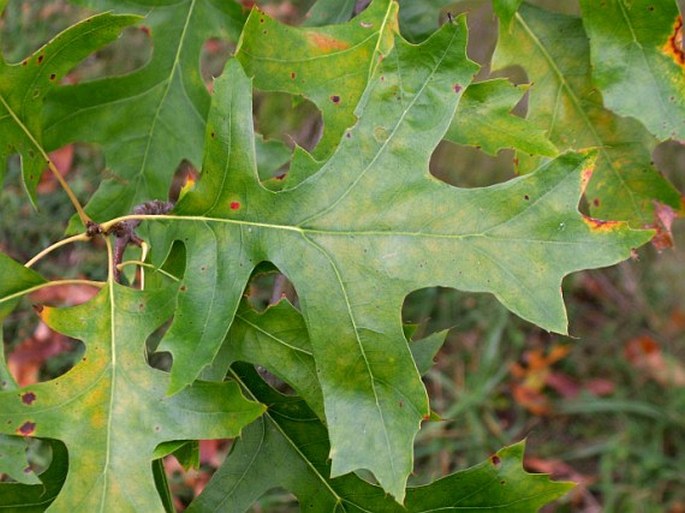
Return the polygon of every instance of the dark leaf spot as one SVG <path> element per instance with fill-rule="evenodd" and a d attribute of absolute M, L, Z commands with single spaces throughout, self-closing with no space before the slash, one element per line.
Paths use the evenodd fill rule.
<path fill-rule="evenodd" d="M 336 95 L 332 95 L 331 97 L 330 95 L 330 99 L 333 103 L 338 104 L 340 101 L 340 96 Z"/>
<path fill-rule="evenodd" d="M 28 421 L 21 425 L 17 431 L 17 433 L 18 433 L 25 436 L 29 436 L 30 435 L 35 431 L 36 423 Z"/>
<path fill-rule="evenodd" d="M 501 480 L 500 483 L 500 485 L 504 486 L 505 484 L 506 486 L 506 482 L 505 480 Z"/>
<path fill-rule="evenodd" d="M 35 393 L 31 392 L 27 392 L 21 395 L 21 399 L 24 404 L 30 405 L 36 400 L 36 396 Z"/>
<path fill-rule="evenodd" d="M 290 75 L 291 79 L 295 80 L 294 79 L 296 78 L 296 74 L 295 72 L 291 72 Z"/>
<path fill-rule="evenodd" d="M 186 292 L 187 291 L 187 287 L 186 285 L 182 285 L 180 288 L 181 293 L 182 292 Z"/>
<path fill-rule="evenodd" d="M 34 304 L 33 307 L 34 310 L 39 314 L 43 311 L 44 307 L 44 305 L 36 304 Z"/>
<path fill-rule="evenodd" d="M 215 132 L 212 131 L 210 134 L 210 137 L 213 139 L 215 139 L 216 135 Z"/>
<path fill-rule="evenodd" d="M 145 35 L 149 37 L 151 36 L 151 30 L 149 26 L 144 25 L 140 27 L 140 28 Z"/>
<path fill-rule="evenodd" d="M 240 209 L 241 205 L 240 202 L 236 201 L 234 201 L 230 203 L 230 209 L 235 211 L 236 210 Z"/>
<path fill-rule="evenodd" d="M 524 198 L 527 202 L 530 198 L 529 195 L 525 194 L 527 195 L 524 195 Z"/>
<path fill-rule="evenodd" d="M 285 172 L 280 174 L 276 176 L 275 175 L 275 179 L 280 181 L 284 180 L 287 175 L 287 173 Z"/>
<path fill-rule="evenodd" d="M 49 78 L 51 79 L 49 80 L 54 80 L 56 79 L 56 75 L 55 73 L 51 73 Z"/>
<path fill-rule="evenodd" d="M 23 65 L 21 66 L 26 66 L 28 64 L 28 60 L 24 59 L 26 60 L 23 60 L 21 64 Z"/>
<path fill-rule="evenodd" d="M 37 57 L 37 63 L 40 64 L 43 62 L 44 58 L 44 54 L 42 54 Z"/>
<path fill-rule="evenodd" d="M 453 89 L 455 93 L 459 93 L 462 89 L 462 87 L 459 83 L 453 85 Z"/>
<path fill-rule="evenodd" d="M 500 467 L 501 465 L 501 458 L 497 455 L 492 455 L 490 458 L 491 463 L 496 467 Z"/>
<path fill-rule="evenodd" d="M 32 466 L 28 466 L 24 468 L 23 471 L 25 474 L 29 474 L 33 472 L 33 471 L 31 467 Z"/>
<path fill-rule="evenodd" d="M 593 201 L 593 205 L 596 207 L 599 207 L 600 205 L 600 200 L 599 198 L 595 198 Z"/>

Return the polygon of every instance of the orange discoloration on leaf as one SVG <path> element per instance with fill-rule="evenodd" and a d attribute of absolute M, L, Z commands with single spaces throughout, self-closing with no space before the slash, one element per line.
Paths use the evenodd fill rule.
<path fill-rule="evenodd" d="M 581 172 L 581 192 L 583 192 L 584 193 L 590 180 L 592 177 L 594 170 L 594 166 L 589 166 L 591 167 L 584 168 Z"/>
<path fill-rule="evenodd" d="M 307 36 L 312 45 L 326 53 L 330 53 L 338 51 L 349 49 L 350 45 L 347 41 L 342 41 L 320 32 L 309 32 Z"/>
<path fill-rule="evenodd" d="M 583 220 L 585 223 L 592 231 L 605 233 L 616 230 L 625 225 L 626 224 L 619 221 L 612 221 L 602 220 L 587 216 L 583 216 Z"/>
<path fill-rule="evenodd" d="M 674 23 L 673 30 L 668 39 L 662 48 L 663 53 L 669 56 L 681 67 L 685 67 L 685 53 L 683 50 L 682 42 L 683 36 L 683 22 L 682 17 L 678 15 Z"/>

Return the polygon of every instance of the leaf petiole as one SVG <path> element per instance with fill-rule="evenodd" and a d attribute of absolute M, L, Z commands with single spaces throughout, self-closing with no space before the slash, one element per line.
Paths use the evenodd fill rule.
<path fill-rule="evenodd" d="M 25 265 L 25 267 L 30 268 L 37 262 L 50 253 L 59 248 L 74 242 L 89 241 L 91 237 L 86 233 L 82 233 L 77 235 L 76 235 L 59 241 L 46 248 L 29 260 Z"/>
<path fill-rule="evenodd" d="M 4 297 L 0 298 L 0 304 L 11 301 L 32 293 L 49 287 L 69 285 L 82 285 L 91 286 L 97 288 L 102 288 L 107 284 L 104 282 L 82 279 L 68 279 L 66 280 L 58 280 L 44 283 L 9 295 Z"/>

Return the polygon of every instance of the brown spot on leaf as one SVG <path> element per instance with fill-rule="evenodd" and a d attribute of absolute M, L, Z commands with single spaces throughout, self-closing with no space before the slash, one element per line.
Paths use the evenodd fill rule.
<path fill-rule="evenodd" d="M 49 78 L 50 80 L 54 80 L 56 79 L 56 75 L 55 73 L 51 73 Z"/>
<path fill-rule="evenodd" d="M 331 97 L 330 95 L 330 100 L 335 104 L 339 104 L 340 102 L 340 96 L 336 95 L 332 95 Z"/>
<path fill-rule="evenodd" d="M 674 23 L 672 32 L 665 43 L 662 48 L 663 53 L 671 57 L 680 67 L 685 67 L 685 53 L 683 50 L 682 42 L 683 36 L 683 22 L 682 17 L 678 15 Z"/>
<path fill-rule="evenodd" d="M 21 395 L 21 399 L 24 404 L 30 405 L 36 400 L 36 396 L 35 393 L 31 392 L 26 392 Z"/>
<path fill-rule="evenodd" d="M 455 93 L 459 93 L 462 89 L 462 86 L 459 84 L 457 83 L 453 85 L 453 89 Z"/>
<path fill-rule="evenodd" d="M 276 180 L 281 181 L 285 179 L 287 175 L 287 172 L 284 172 L 276 176 L 275 177 Z"/>
<path fill-rule="evenodd" d="M 143 33 L 147 36 L 150 37 L 151 35 L 151 29 L 149 26 L 143 25 L 140 28 Z"/>
<path fill-rule="evenodd" d="M 525 196 L 524 194 L 524 198 L 527 202 L 530 198 L 530 197 L 527 193 Z"/>
<path fill-rule="evenodd" d="M 495 454 L 490 457 L 490 461 L 494 467 L 499 468 L 501 465 L 501 458 L 497 455 Z"/>
<path fill-rule="evenodd" d="M 349 43 L 342 41 L 320 32 L 310 32 L 307 36 L 312 45 L 313 45 L 325 53 L 330 53 L 336 51 L 346 50 L 350 47 Z"/>
<path fill-rule="evenodd" d="M 213 140 L 214 138 L 215 140 L 216 134 L 213 130 L 210 134 L 210 136 Z"/>
<path fill-rule="evenodd" d="M 592 203 L 595 207 L 599 207 L 601 202 L 599 198 L 594 198 Z"/>
<path fill-rule="evenodd" d="M 290 75 L 291 79 L 295 80 L 294 79 L 296 78 L 296 74 L 295 72 L 291 72 Z"/>
<path fill-rule="evenodd" d="M 23 471 L 25 474 L 29 474 L 33 472 L 33 471 L 31 467 L 32 466 L 28 466 L 24 468 Z"/>
<path fill-rule="evenodd" d="M 39 64 L 39 65 L 43 62 L 44 58 L 44 54 L 42 54 L 37 57 L 37 64 Z"/>
<path fill-rule="evenodd" d="M 29 436 L 33 434 L 35 430 L 36 424 L 36 423 L 28 421 L 27 421 L 18 428 L 17 433 L 24 436 Z"/>
<path fill-rule="evenodd" d="M 26 66 L 28 64 L 28 60 L 26 59 L 24 60 L 23 60 L 21 64 L 22 66 Z"/>

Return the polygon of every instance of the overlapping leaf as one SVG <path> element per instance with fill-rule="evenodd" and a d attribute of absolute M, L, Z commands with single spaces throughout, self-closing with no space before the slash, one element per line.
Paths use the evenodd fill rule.
<path fill-rule="evenodd" d="M 66 309 L 44 308 L 40 316 L 53 329 L 84 341 L 87 349 L 83 360 L 67 373 L 53 380 L 18 389 L 0 392 L 0 433 L 23 436 L 34 436 L 63 440 L 69 453 L 69 473 L 60 494 L 48 510 L 56 512 L 164 512 L 149 466 L 155 447 L 164 441 L 238 436 L 241 428 L 263 413 L 261 405 L 245 400 L 234 382 L 218 383 L 198 382 L 172 398 L 166 397 L 169 376 L 148 366 L 143 353 L 145 339 L 170 316 L 175 295 L 164 289 L 143 293 L 110 283 L 89 303 Z M 0 282 L 3 298 L 7 296 L 4 283 Z"/>
<path fill-rule="evenodd" d="M 446 134 L 444 139 L 460 144 L 475 146 L 490 154 L 495 154 L 502 148 L 512 148 L 534 155 L 554 156 L 558 153 L 555 147 L 547 138 L 542 130 L 523 118 L 514 115 L 510 112 L 520 100 L 527 88 L 514 85 L 503 79 L 497 79 L 471 84 L 466 90 L 457 110 L 455 118 Z"/>
<path fill-rule="evenodd" d="M 515 16 L 510 29 L 500 28 L 500 36 L 493 60 L 494 67 L 499 68 L 511 65 L 522 65 L 534 84 L 530 94 L 528 119 L 545 129 L 550 140 L 561 150 L 595 147 L 599 153 L 597 168 L 586 192 L 592 214 L 605 219 L 628 220 L 633 226 L 644 226 L 653 223 L 655 200 L 680 210 L 681 196 L 674 188 L 651 164 L 651 154 L 656 142 L 639 122 L 614 115 L 603 106 L 601 93 L 592 84 L 590 76 L 590 56 L 587 38 L 580 18 L 548 12 L 524 4 Z M 524 161 L 525 156 L 521 156 L 522 170 L 529 170 Z"/>
<path fill-rule="evenodd" d="M 98 143 L 103 147 L 110 176 L 104 181 L 85 209 L 94 219 L 101 221 L 129 212 L 133 206 L 146 200 L 166 198 L 174 171 L 184 158 L 198 165 L 201 159 L 202 142 L 210 99 L 199 70 L 199 59 L 202 45 L 211 36 L 224 36 L 236 42 L 244 19 L 241 7 L 232 0 L 133 1 L 123 2 L 111 0 L 81 0 L 77 3 L 97 9 L 142 13 L 152 38 L 153 54 L 148 64 L 132 74 L 61 88 L 51 98 L 45 133 L 46 145 L 52 149 L 74 141 Z"/>
<path fill-rule="evenodd" d="M 103 14 L 86 19 L 61 33 L 47 44 L 19 63 L 7 63 L 0 54 L 0 186 L 4 179 L 8 156 L 17 153 L 21 154 L 23 183 L 31 201 L 35 203 L 36 187 L 48 160 L 43 143 L 43 127 L 42 120 L 44 99 L 64 75 L 90 54 L 117 37 L 123 28 L 135 22 L 138 17 Z M 0 0 L 0 14 L 4 9 L 8 0 Z"/>
<path fill-rule="evenodd" d="M 40 483 L 36 484 L 9 483 L 5 482 L 0 483 L 0 509 L 6 512 L 35 513 L 43 513 L 55 499 L 59 493 L 64 483 L 68 470 L 68 454 L 64 445 L 55 441 L 49 441 L 52 452 L 52 458 L 49 468 L 40 475 Z"/>
<path fill-rule="evenodd" d="M 670 138 L 685 141 L 685 53 L 682 46 L 682 19 L 675 1 L 627 0 L 611 0 L 603 2 L 581 0 L 584 27 L 589 35 L 594 84 L 602 91 L 607 107 L 618 114 L 638 118 L 660 141 Z"/>
<path fill-rule="evenodd" d="M 380 487 L 372 485 L 353 474 L 331 480 L 328 459 L 329 445 L 325 428 L 312 412 L 297 398 L 284 397 L 272 390 L 243 366 L 241 379 L 257 399 L 270 405 L 265 415 L 246 429 L 225 463 L 187 511 L 193 513 L 228 511 L 239 513 L 245 511 L 268 490 L 277 487 L 285 488 L 295 494 L 299 501 L 300 510 L 315 513 L 343 512 L 414 513 L 435 511 L 458 512 L 506 511 L 510 513 L 529 513 L 565 494 L 573 485 L 567 483 L 551 482 L 547 476 L 527 474 L 522 468 L 523 443 L 502 449 L 488 460 L 472 468 L 453 474 L 426 486 L 408 489 L 404 507 L 392 500 Z"/>
<path fill-rule="evenodd" d="M 282 91 L 307 97 L 321 110 L 325 128 L 313 156 L 319 158 L 328 157 L 338 143 L 344 131 L 356 121 L 354 111 L 370 76 L 379 61 L 392 47 L 394 33 L 397 29 L 397 4 L 390 0 L 375 0 L 361 15 L 346 23 L 327 27 L 313 28 L 290 27 L 279 23 L 257 9 L 253 11 L 246 22 L 236 56 L 240 60 L 249 76 L 254 76 L 255 86 L 260 89 Z"/>
<path fill-rule="evenodd" d="M 279 378 L 288 383 L 317 415 L 320 419 L 325 420 L 323 399 L 316 374 L 316 363 L 314 359 L 307 329 L 302 315 L 288 301 L 284 300 L 260 313 L 256 312 L 244 300 L 239 309 L 228 336 L 219 354 L 213 364 L 213 370 L 219 376 L 225 376 L 228 368 L 232 362 L 250 362 L 264 367 Z M 445 332 L 437 332 L 423 339 L 411 342 L 410 347 L 419 372 L 423 375 L 433 365 L 433 358 L 445 340 Z"/>
<path fill-rule="evenodd" d="M 463 20 L 447 25 L 418 48 L 398 39 L 370 82 L 358 110 L 361 119 L 343 138 L 335 154 L 312 176 L 293 188 L 278 193 L 263 189 L 256 175 L 251 126 L 250 84 L 234 60 L 227 67 L 231 80 L 219 78 L 210 115 L 203 173 L 195 191 L 188 192 L 171 215 L 156 217 L 151 241 L 161 264 L 160 249 L 180 240 L 186 247 L 187 261 L 174 321 L 161 347 L 174 355 L 170 391 L 182 390 L 215 356 L 230 324 L 251 271 L 261 261 L 271 261 L 289 277 L 297 289 L 310 337 L 331 438 L 332 475 L 337 476 L 363 467 L 371 470 L 384 488 L 401 501 L 412 464 L 412 443 L 422 418 L 429 414 L 427 399 L 399 320 L 404 296 L 416 289 L 436 284 L 495 294 L 510 310 L 550 330 L 565 333 L 567 321 L 559 286 L 563 277 L 572 271 L 611 264 L 627 257 L 632 249 L 647 241 L 652 233 L 632 231 L 620 223 L 603 224 L 579 215 L 577 205 L 584 181 L 590 177 L 592 158 L 566 153 L 530 176 L 485 189 L 460 190 L 438 181 L 428 174 L 428 159 L 450 124 L 462 92 L 477 67 L 465 58 L 466 29 Z"/>

